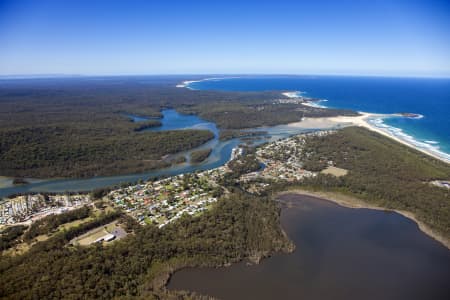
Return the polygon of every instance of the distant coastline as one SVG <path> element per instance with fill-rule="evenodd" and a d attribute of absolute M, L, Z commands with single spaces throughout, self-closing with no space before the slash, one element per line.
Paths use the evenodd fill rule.
<path fill-rule="evenodd" d="M 232 76 L 234 77 L 216 77 L 208 78 L 197 80 L 188 80 L 184 81 L 180 84 L 177 84 L 176 87 L 179 88 L 186 88 L 192 90 L 196 90 L 190 86 L 192 83 L 206 81 L 223 80 L 228 79 L 241 78 L 237 76 Z"/>
<path fill-rule="evenodd" d="M 390 138 L 396 141 L 444 162 L 450 164 L 450 155 L 439 150 L 439 148 L 434 144 L 438 143 L 434 141 L 422 142 L 418 141 L 411 136 L 404 133 L 401 129 L 389 126 L 383 123 L 383 119 L 396 117 L 401 118 L 423 118 L 423 116 L 419 114 L 407 113 L 385 114 L 380 114 L 364 112 L 359 112 L 360 116 L 346 116 L 322 118 L 315 119 L 319 124 L 328 123 L 329 125 L 333 123 L 344 125 L 350 125 L 361 126 Z M 301 92 L 285 92 L 283 95 L 290 98 L 296 98 L 301 97 Z M 306 101 L 303 105 L 318 107 L 315 101 Z M 302 127 L 301 122 L 297 122 L 288 125 Z M 309 122 L 315 122 L 312 118 Z M 325 106 L 319 106 L 325 108 Z"/>
<path fill-rule="evenodd" d="M 406 135 L 403 139 L 401 136 L 395 135 L 389 130 L 386 128 L 376 126 L 374 123 L 378 123 L 381 118 L 392 117 L 392 115 L 375 114 L 372 113 L 360 112 L 360 116 L 347 116 L 335 117 L 313 118 L 305 118 L 300 122 L 290 123 L 288 126 L 304 128 L 306 124 L 308 128 L 314 127 L 321 128 L 335 126 L 345 127 L 346 126 L 357 126 L 364 127 L 370 130 L 390 138 L 398 142 L 444 162 L 450 164 L 450 155 L 447 154 L 438 150 L 432 146 L 415 140 L 411 137 Z"/>
<path fill-rule="evenodd" d="M 400 121 L 396 121 L 403 118 L 408 119 L 421 119 L 426 117 L 413 111 L 405 111 L 400 107 L 396 113 L 370 113 L 371 109 L 355 109 L 365 116 L 362 121 L 355 118 L 350 118 L 343 120 L 338 120 L 338 126 L 352 126 L 350 125 L 362 126 L 386 136 L 408 146 L 442 161 L 450 164 L 450 153 L 447 146 L 448 142 L 437 139 L 439 137 L 427 136 L 417 137 L 416 134 L 412 134 L 410 129 L 407 134 L 401 126 L 397 126 Z M 284 90 L 277 88 L 263 87 L 263 89 L 277 90 L 281 90 L 284 97 L 293 99 L 306 100 L 301 102 L 302 105 L 318 108 L 332 108 L 327 105 L 327 99 L 312 99 L 304 96 L 306 92 L 293 89 Z M 199 82 L 215 81 L 234 78 L 243 78 L 241 77 L 226 77 L 222 78 L 206 78 L 201 80 L 189 81 L 184 82 L 178 87 L 185 87 L 191 89 L 197 89 L 192 87 L 192 83 Z M 258 86 L 254 89 L 250 85 L 247 90 L 261 90 Z M 339 108 L 343 109 L 352 107 L 340 105 Z M 427 117 L 435 118 L 429 111 Z M 345 121 L 345 125 L 340 124 L 341 121 Z M 224 90 L 233 90 L 228 87 Z M 389 122 L 395 124 L 390 126 Z M 429 119 L 426 123 L 430 123 Z M 390 119 L 393 121 L 386 121 Z M 243 90 L 241 87 L 239 90 Z"/>

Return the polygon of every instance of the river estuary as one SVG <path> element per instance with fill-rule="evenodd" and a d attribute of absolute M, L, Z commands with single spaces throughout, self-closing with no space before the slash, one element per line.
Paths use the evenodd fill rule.
<path fill-rule="evenodd" d="M 181 114 L 172 109 L 166 109 L 162 111 L 163 116 L 160 120 L 163 126 L 147 129 L 154 131 L 178 130 L 187 129 L 203 129 L 212 131 L 215 136 L 212 140 L 194 149 L 176 154 L 188 157 L 191 151 L 206 148 L 212 148 L 212 153 L 206 160 L 198 164 L 191 164 L 189 160 L 185 163 L 174 165 L 170 167 L 161 169 L 156 169 L 145 173 L 114 176 L 107 176 L 77 179 L 50 179 L 46 180 L 26 179 L 31 184 L 14 186 L 11 178 L 2 178 L 0 181 L 0 198 L 19 193 L 36 192 L 67 192 L 87 191 L 117 185 L 122 183 L 135 182 L 161 176 L 171 176 L 216 168 L 223 165 L 230 159 L 231 155 L 232 149 L 242 142 L 240 139 L 233 139 L 225 141 L 219 141 L 219 131 L 215 124 L 204 120 L 194 115 L 189 115 Z M 292 127 L 284 125 L 269 127 L 263 127 L 255 129 L 267 132 L 267 136 L 263 136 L 258 140 L 254 141 L 254 144 L 275 140 L 304 132 L 308 132 L 316 130 L 316 128 L 306 129 Z M 148 118 L 141 116 L 136 116 L 129 115 L 125 116 L 136 122 L 142 122 L 153 118 Z M 145 134 L 144 130 L 141 134 Z"/>
<path fill-rule="evenodd" d="M 244 262 L 225 268 L 186 269 L 175 273 L 168 285 L 169 289 L 190 290 L 224 299 L 434 299 L 450 299 L 450 251 L 440 244 L 420 231 L 414 222 L 396 213 L 388 213 L 376 210 L 345 208 L 324 200 L 300 195 L 285 195 L 280 198 L 282 206 L 282 226 L 296 245 L 296 252 L 289 254 L 277 254 L 256 266 L 248 266 Z M 28 180 L 30 184 L 13 187 L 9 178 L 0 178 L 0 198 L 17 193 L 44 192 L 84 191 L 163 176 L 168 176 L 215 168 L 225 164 L 230 158 L 232 149 L 241 143 L 240 139 L 219 141 L 219 131 L 214 123 L 203 120 L 196 116 L 179 114 L 174 109 L 167 109 L 163 112 L 162 126 L 148 130 L 208 129 L 214 133 L 214 139 L 195 149 L 177 154 L 188 157 L 192 150 L 211 147 L 213 151 L 207 159 L 199 164 L 185 163 L 144 173 L 82 179 L 68 179 Z M 292 135 L 326 128 L 300 128 L 284 125 L 257 129 L 268 133 L 254 141 L 255 144 L 271 141 Z M 126 116 L 137 123 L 150 119 L 140 116 Z"/>

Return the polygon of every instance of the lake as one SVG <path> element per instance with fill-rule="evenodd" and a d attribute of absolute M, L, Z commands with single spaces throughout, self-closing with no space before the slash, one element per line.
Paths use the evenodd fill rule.
<path fill-rule="evenodd" d="M 328 201 L 308 196 L 290 194 L 279 197 L 282 205 L 282 226 L 296 245 L 296 250 L 290 254 L 277 254 L 270 258 L 263 260 L 259 265 L 249 266 L 244 262 L 224 268 L 193 268 L 181 270 L 173 275 L 168 285 L 169 289 L 189 290 L 223 299 L 392 299 L 450 299 L 450 251 L 439 243 L 418 230 L 416 223 L 396 213 L 367 209 L 354 209 L 342 207 Z"/>

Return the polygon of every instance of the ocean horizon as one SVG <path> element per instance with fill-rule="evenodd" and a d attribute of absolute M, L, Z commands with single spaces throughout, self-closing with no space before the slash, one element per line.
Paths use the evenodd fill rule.
<path fill-rule="evenodd" d="M 450 157 L 450 78 L 378 77 L 295 75 L 266 76 L 254 76 L 207 78 L 202 80 L 185 82 L 184 86 L 191 89 L 198 90 L 243 91 L 271 91 L 292 92 L 302 96 L 321 99 L 314 104 L 322 107 L 346 109 L 379 114 L 412 113 L 420 115 L 420 118 L 395 117 L 381 118 L 370 120 L 372 125 L 388 131 L 392 135 L 397 137 L 420 149 L 437 151 L 442 153 L 444 157 Z"/>

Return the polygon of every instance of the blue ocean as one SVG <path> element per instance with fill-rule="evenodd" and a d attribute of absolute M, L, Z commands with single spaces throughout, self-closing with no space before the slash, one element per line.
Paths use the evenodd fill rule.
<path fill-rule="evenodd" d="M 424 117 L 416 119 L 399 117 L 383 119 L 378 125 L 388 127 L 390 132 L 423 147 L 433 148 L 450 155 L 450 78 L 398 78 L 376 77 L 324 76 L 247 76 L 245 77 L 221 78 L 191 82 L 187 83 L 188 88 L 200 90 L 247 91 L 294 91 L 301 92 L 303 96 L 323 99 L 319 103 L 324 106 L 332 108 L 342 108 L 365 112 L 389 114 L 396 113 L 412 113 L 419 114 Z"/>

